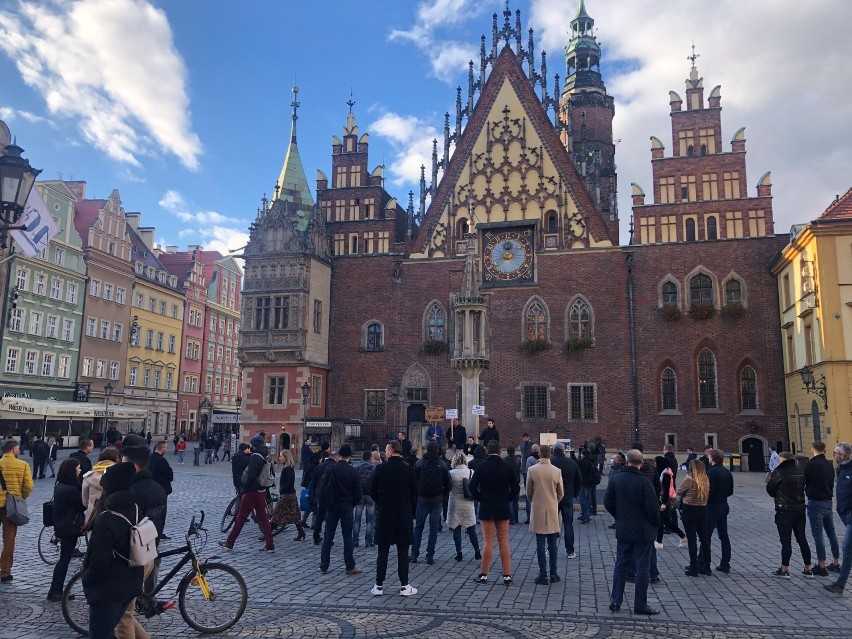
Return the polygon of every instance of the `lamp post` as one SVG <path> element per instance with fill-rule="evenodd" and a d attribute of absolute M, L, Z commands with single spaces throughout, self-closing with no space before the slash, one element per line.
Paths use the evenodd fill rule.
<path fill-rule="evenodd" d="M 304 443 L 307 437 L 305 432 L 308 400 L 308 398 L 311 388 L 311 386 L 306 380 L 301 386 L 303 412 L 299 436 L 300 442 Z M 303 463 L 305 460 L 299 460 Z"/>
<path fill-rule="evenodd" d="M 20 218 L 36 178 L 41 171 L 30 166 L 29 161 L 21 157 L 23 149 L 13 143 L 3 148 L 3 154 L 0 158 L 0 214 L 2 218 L 0 222 L 0 249 L 5 249 L 7 245 L 8 230 L 21 229 L 25 227 L 16 225 Z"/>
<path fill-rule="evenodd" d="M 396 380 L 392 380 L 387 384 L 390 391 L 387 397 L 393 404 L 401 404 L 400 387 L 400 382 Z M 393 422 L 392 420 L 394 432 L 391 437 L 396 437 L 398 413 L 399 411 L 399 405 L 394 410 L 392 407 Z M 408 433 L 406 431 L 406 437 L 408 437 Z"/>
<path fill-rule="evenodd" d="M 235 434 L 239 434 L 240 425 L 241 405 L 243 400 L 241 396 L 237 396 L 235 400 L 235 404 L 237 408 L 237 428 Z"/>
<path fill-rule="evenodd" d="M 800 372 L 805 389 L 808 394 L 812 393 L 817 395 L 823 399 L 825 409 L 828 409 L 827 394 L 827 387 L 825 383 L 825 376 L 821 375 L 819 380 L 816 380 L 814 375 L 807 365 L 805 365 Z"/>
<path fill-rule="evenodd" d="M 104 424 L 103 429 L 103 433 L 107 432 L 109 425 L 109 401 L 114 388 L 109 381 L 104 388 L 105 410 Z"/>

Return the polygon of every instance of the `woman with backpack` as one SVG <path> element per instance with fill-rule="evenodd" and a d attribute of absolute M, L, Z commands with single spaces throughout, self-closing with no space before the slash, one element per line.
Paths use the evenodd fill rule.
<path fill-rule="evenodd" d="M 666 507 L 660 514 L 660 520 L 655 547 L 658 550 L 663 548 L 663 536 L 667 530 L 677 534 L 680 539 L 679 548 L 687 547 L 686 534 L 678 527 L 676 512 L 676 488 L 672 464 L 676 465 L 677 461 L 672 461 L 663 456 L 657 456 L 655 459 L 657 470 L 660 476 L 661 490 L 659 497 L 660 504 Z"/>
<path fill-rule="evenodd" d="M 288 524 L 295 524 L 298 533 L 294 541 L 301 541 L 305 539 L 305 532 L 302 522 L 296 496 L 294 463 L 291 453 L 287 450 L 281 450 L 279 454 L 279 461 L 281 468 L 279 482 L 279 498 L 271 519 L 271 525 L 278 527 L 282 527 Z"/>
<path fill-rule="evenodd" d="M 85 520 L 84 512 L 85 508 L 81 496 L 81 488 L 79 480 L 80 466 L 76 459 L 70 458 L 63 461 L 59 468 L 53 496 L 53 524 L 55 533 L 60 541 L 60 557 L 54 568 L 53 576 L 47 598 L 48 602 L 60 602 L 69 565 Z"/>

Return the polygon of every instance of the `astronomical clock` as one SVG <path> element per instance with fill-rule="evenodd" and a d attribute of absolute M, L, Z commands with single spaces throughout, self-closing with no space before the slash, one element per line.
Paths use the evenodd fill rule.
<path fill-rule="evenodd" d="M 534 283 L 534 273 L 535 237 L 534 226 L 513 227 L 489 227 L 483 233 L 483 286 L 490 287 L 509 286 Z"/>

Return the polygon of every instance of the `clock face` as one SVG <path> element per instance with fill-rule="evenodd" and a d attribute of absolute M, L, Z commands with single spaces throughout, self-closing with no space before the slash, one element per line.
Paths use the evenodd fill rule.
<path fill-rule="evenodd" d="M 484 264 L 484 275 L 486 283 L 497 284 L 508 282 L 513 282 L 532 279 L 533 247 L 532 242 L 533 232 L 531 227 L 523 230 L 485 231 Z"/>

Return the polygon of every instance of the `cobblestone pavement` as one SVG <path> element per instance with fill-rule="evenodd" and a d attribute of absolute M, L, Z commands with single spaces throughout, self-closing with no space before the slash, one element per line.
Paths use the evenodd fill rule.
<path fill-rule="evenodd" d="M 339 532 L 328 576 L 318 575 L 319 549 L 311 541 L 295 543 L 289 530 L 276 537 L 276 554 L 262 554 L 256 526 L 247 524 L 232 553 L 223 556 L 215 542 L 223 538 L 217 529 L 225 506 L 233 495 L 228 463 L 203 466 L 177 465 L 175 456 L 167 455 L 176 470 L 175 492 L 170 498 L 167 531 L 178 545 L 192 515 L 206 510 L 209 538 L 201 557 L 217 556 L 239 568 L 249 587 L 249 607 L 237 626 L 220 637 L 339 637 L 470 636 L 471 631 L 489 638 L 572 636 L 635 639 L 658 637 L 723 639 L 727 638 L 852 637 L 852 595 L 837 597 L 822 590 L 827 578 L 802 579 L 801 558 L 795 545 L 789 581 L 773 579 L 768 573 L 779 565 L 780 546 L 774 526 L 772 502 L 765 493 L 761 474 L 735 474 L 736 495 L 731 499 L 730 533 L 733 545 L 732 573 L 694 579 L 682 574 L 688 557 L 686 549 L 678 549 L 676 536 L 667 535 L 657 558 L 663 582 L 649 590 L 649 603 L 663 612 L 653 619 L 632 615 L 632 586 L 628 584 L 622 611 L 614 616 L 608 609 L 615 545 L 610 515 L 599 513 L 588 526 L 575 523 L 577 559 L 568 561 L 560 544 L 559 570 L 563 582 L 548 587 L 533 584 L 538 572 L 534 539 L 523 524 L 510 527 L 514 584 L 506 588 L 498 581 L 482 587 L 472 581 L 479 570 L 465 539 L 463 562 L 455 562 L 451 534 L 439 533 L 435 565 L 411 565 L 411 581 L 420 594 L 405 599 L 396 594 L 395 557 L 392 550 L 385 597 L 370 596 L 375 573 L 376 548 L 356 547 L 356 560 L 364 573 L 350 577 L 345 576 Z M 44 601 L 52 570 L 37 557 L 36 539 L 40 529 L 40 504 L 50 497 L 52 482 L 40 479 L 30 500 L 33 522 L 19 530 L 12 582 L 0 586 L 0 639 L 69 639 L 77 636 L 62 620 L 59 604 Z M 143 624 L 156 639 L 193 635 L 176 610 Z M 714 564 L 718 562 L 718 539 L 713 542 Z M 496 557 L 491 577 L 500 577 Z"/>

